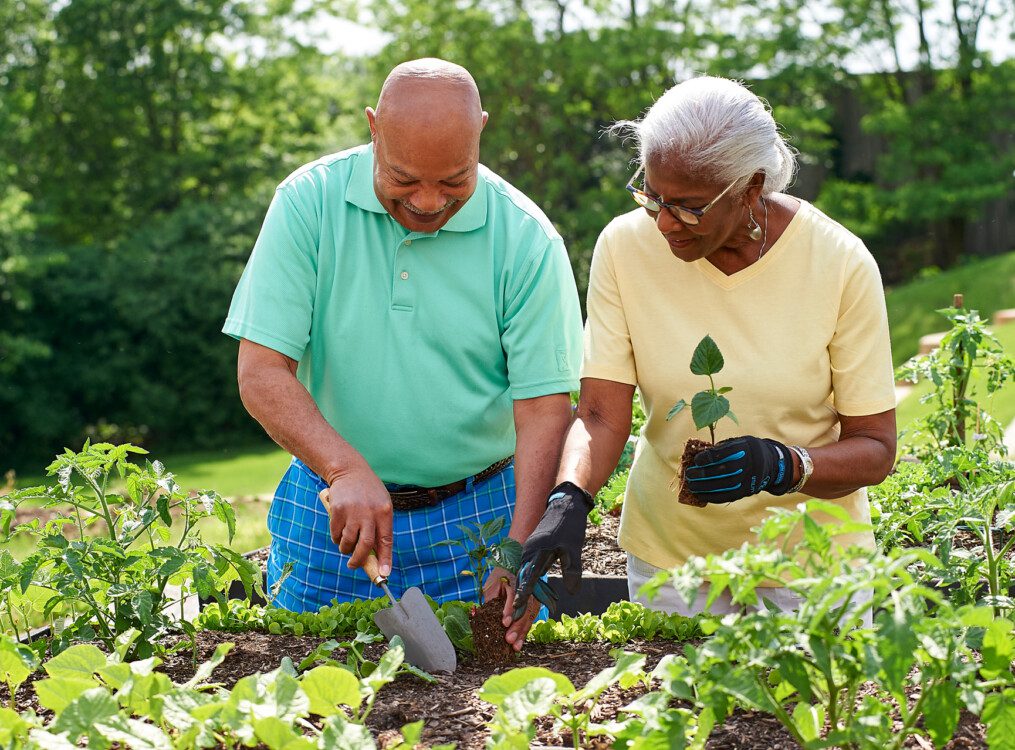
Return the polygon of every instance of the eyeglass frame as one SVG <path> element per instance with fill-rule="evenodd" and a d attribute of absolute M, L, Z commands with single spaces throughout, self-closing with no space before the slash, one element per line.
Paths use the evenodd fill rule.
<path fill-rule="evenodd" d="M 701 209 L 692 208 L 673 203 L 666 203 L 657 196 L 652 196 L 642 189 L 635 187 L 633 183 L 646 170 L 643 163 L 628 182 L 626 188 L 632 195 L 634 201 L 651 214 L 658 215 L 662 208 L 666 208 L 672 217 L 684 224 L 690 226 L 695 226 L 699 224 L 702 217 L 735 185 L 743 178 L 738 177 L 717 195 L 714 199 Z M 647 201 L 659 207 L 654 210 L 640 200 L 639 196 Z M 694 221 L 689 221 L 674 211 L 683 212 L 692 217 Z"/>

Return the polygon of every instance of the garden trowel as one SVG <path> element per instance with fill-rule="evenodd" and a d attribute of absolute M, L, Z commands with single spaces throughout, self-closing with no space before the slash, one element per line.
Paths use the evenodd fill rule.
<path fill-rule="evenodd" d="M 427 672 L 441 672 L 454 673 L 457 665 L 456 653 L 450 640 L 437 618 L 433 610 L 418 587 L 412 587 L 405 591 L 400 600 L 396 600 L 387 586 L 387 578 L 380 575 L 377 557 L 372 552 L 362 568 L 372 582 L 380 587 L 391 602 L 393 606 L 377 611 L 374 615 L 375 623 L 389 641 L 394 636 L 399 636 L 404 644 L 406 661 Z M 326 508 L 330 507 L 329 489 L 320 490 L 319 497 Z"/>

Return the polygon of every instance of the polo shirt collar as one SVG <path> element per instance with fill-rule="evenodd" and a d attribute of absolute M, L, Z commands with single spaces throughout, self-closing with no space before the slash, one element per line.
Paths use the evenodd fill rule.
<path fill-rule="evenodd" d="M 378 199 L 374 190 L 373 177 L 374 165 L 373 148 L 371 143 L 359 155 L 353 168 L 345 194 L 346 201 L 362 209 L 377 213 L 387 213 L 386 209 Z M 468 200 L 439 231 L 469 232 L 480 228 L 485 224 L 487 216 L 487 182 L 484 168 L 480 164 L 476 189 Z"/>

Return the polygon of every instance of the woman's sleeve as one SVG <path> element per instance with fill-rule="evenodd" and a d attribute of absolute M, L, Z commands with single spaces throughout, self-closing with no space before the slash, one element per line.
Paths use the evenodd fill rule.
<path fill-rule="evenodd" d="M 611 243 L 609 238 L 610 226 L 599 237 L 593 254 L 587 298 L 587 317 L 584 336 L 584 354 L 581 376 L 637 385 L 637 374 L 631 338 L 615 267 Z"/>

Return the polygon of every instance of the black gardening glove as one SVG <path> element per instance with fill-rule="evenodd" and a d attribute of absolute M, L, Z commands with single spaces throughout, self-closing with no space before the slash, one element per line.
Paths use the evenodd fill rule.
<path fill-rule="evenodd" d="M 564 482 L 553 489 L 548 499 L 547 507 L 540 522 L 524 544 L 514 603 L 513 620 L 518 620 L 525 612 L 529 596 L 534 595 L 542 603 L 553 611 L 556 598 L 547 584 L 541 580 L 556 559 L 560 561 L 563 581 L 569 593 L 577 593 L 581 583 L 581 552 L 585 541 L 587 518 L 594 504 L 590 494 L 571 482 Z"/>
<path fill-rule="evenodd" d="M 725 503 L 766 491 L 774 495 L 784 495 L 793 484 L 793 464 L 790 449 L 778 441 L 750 436 L 743 436 L 725 440 L 712 447 L 700 452 L 695 456 L 693 465 L 685 470 L 686 487 L 701 500 L 710 503 Z"/>

